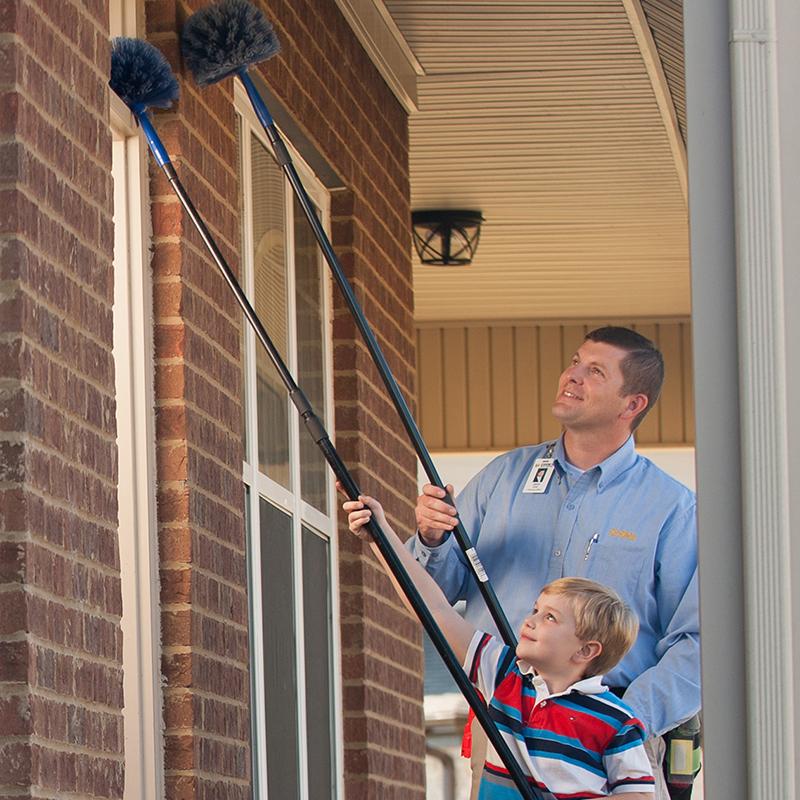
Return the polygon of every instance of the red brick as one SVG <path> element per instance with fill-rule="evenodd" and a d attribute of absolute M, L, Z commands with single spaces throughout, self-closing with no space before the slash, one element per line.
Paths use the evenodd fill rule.
<path fill-rule="evenodd" d="M 173 735 L 167 734 L 165 737 L 165 758 L 171 769 L 182 770 L 190 770 L 196 768 L 194 746 L 195 739 L 189 735 Z"/>
<path fill-rule="evenodd" d="M 27 679 L 28 671 L 28 643 L 24 641 L 12 641 L 10 642 L 0 642 L 0 681 L 8 683 L 21 683 Z"/>
<path fill-rule="evenodd" d="M 162 569 L 161 574 L 161 597 L 162 603 L 189 603 L 192 599 L 192 572 L 188 569 Z"/>
<path fill-rule="evenodd" d="M 167 687 L 181 687 L 185 688 L 192 685 L 193 677 L 193 660 L 191 654 L 187 653 L 165 653 L 162 659 L 162 671 L 167 683 Z"/>
<path fill-rule="evenodd" d="M 155 278 L 164 278 L 180 275 L 184 256 L 181 246 L 179 244 L 171 242 L 162 242 L 156 249 L 152 257 L 151 267 Z M 160 283 L 156 282 L 154 285 L 154 296 L 160 291 Z"/>
<path fill-rule="evenodd" d="M 181 405 L 179 406 L 165 406 L 160 408 L 156 417 L 157 427 L 157 438 L 162 441 L 172 439 L 176 439 L 185 438 L 187 434 L 187 410 L 185 406 Z"/>
<path fill-rule="evenodd" d="M 181 237 L 184 231 L 183 222 L 183 214 L 182 209 L 178 201 L 173 199 L 168 199 L 164 201 L 153 203 L 152 211 L 153 229 L 154 235 L 158 237 Z"/>
<path fill-rule="evenodd" d="M 189 646 L 193 644 L 191 633 L 191 612 L 187 610 L 162 612 L 161 623 L 163 641 L 173 646 Z"/>
<path fill-rule="evenodd" d="M 32 759 L 29 745 L 25 742 L 0 742 L 0 785 L 7 785 L 11 787 L 26 787 L 30 784 Z"/>
<path fill-rule="evenodd" d="M 167 400 L 182 399 L 185 385 L 185 378 L 183 366 L 170 364 L 156 365 L 155 382 L 155 389 L 157 398 L 161 400 Z"/>
<path fill-rule="evenodd" d="M 178 523 L 187 521 L 189 516 L 189 494 L 187 488 L 163 488 L 159 493 L 158 499 L 159 519 L 162 524 Z M 171 531 L 164 535 L 174 539 L 175 531 Z M 188 560 L 188 556 L 176 560 Z M 170 545 L 168 549 L 171 551 L 174 548 Z M 190 541 L 187 546 L 191 546 Z"/>
<path fill-rule="evenodd" d="M 166 800 L 194 800 L 197 796 L 200 780 L 194 775 L 168 775 L 165 778 L 165 794 Z"/>
<path fill-rule="evenodd" d="M 159 473 L 163 480 L 168 481 L 182 481 L 187 478 L 188 456 L 185 445 L 181 444 L 177 445 L 166 445 L 158 447 L 157 452 L 157 456 Z"/>
<path fill-rule="evenodd" d="M 27 616 L 27 602 L 23 591 L 19 587 L 2 593 L 3 614 L 0 617 L 0 635 L 7 635 L 26 630 L 28 625 Z"/>
<path fill-rule="evenodd" d="M 0 582 L 4 582 L 9 583 L 22 581 L 25 576 L 25 544 L 22 542 L 10 541 L 0 542 Z"/>
<path fill-rule="evenodd" d="M 32 731 L 31 719 L 30 698 L 26 695 L 12 695 L 10 696 L 0 697 L 0 736 L 28 736 Z"/>
<path fill-rule="evenodd" d="M 183 693 L 174 692 L 167 695 L 164 699 L 164 718 L 165 724 L 168 729 L 182 728 L 192 728 L 195 722 L 195 713 L 194 708 L 195 700 L 195 696 L 187 692 Z"/>

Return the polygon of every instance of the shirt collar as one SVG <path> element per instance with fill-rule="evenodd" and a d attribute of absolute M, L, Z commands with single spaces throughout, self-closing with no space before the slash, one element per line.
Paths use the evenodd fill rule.
<path fill-rule="evenodd" d="M 598 492 L 602 492 L 604 488 L 610 484 L 621 474 L 632 466 L 637 458 L 632 434 L 620 448 L 599 464 L 592 468 L 600 471 L 601 475 L 598 485 Z M 566 471 L 567 460 L 564 445 L 563 433 L 556 443 L 553 455 L 562 471 Z"/>
<path fill-rule="evenodd" d="M 521 659 L 517 662 L 520 673 L 530 677 L 536 691 L 537 701 L 546 698 L 567 695 L 574 691 L 583 694 L 600 694 L 606 691 L 606 687 L 602 683 L 603 675 L 596 675 L 579 680 L 561 692 L 551 694 L 545 680 L 539 676 L 528 662 Z"/>

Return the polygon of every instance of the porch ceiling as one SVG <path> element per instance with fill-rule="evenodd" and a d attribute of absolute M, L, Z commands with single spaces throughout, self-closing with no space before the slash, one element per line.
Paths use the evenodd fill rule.
<path fill-rule="evenodd" d="M 686 316 L 690 309 L 687 211 L 685 196 L 685 162 L 680 0 L 503 0 L 498 2 L 414 0 L 385 0 L 383 4 L 425 73 L 417 77 L 417 110 L 410 118 L 411 208 L 478 208 L 486 218 L 476 259 L 469 268 L 413 267 L 417 321 L 664 317 Z"/>

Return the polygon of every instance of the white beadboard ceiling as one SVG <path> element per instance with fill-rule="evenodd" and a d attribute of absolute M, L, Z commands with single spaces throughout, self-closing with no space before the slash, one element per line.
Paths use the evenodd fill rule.
<path fill-rule="evenodd" d="M 467 208 L 480 210 L 486 218 L 476 258 L 470 267 L 423 267 L 414 259 L 415 315 L 418 321 L 598 318 L 682 317 L 690 313 L 687 206 L 681 186 L 682 106 L 676 112 L 672 97 L 683 99 L 680 0 L 504 0 L 493 2 L 435 2 L 431 0 L 384 0 L 385 6 L 425 73 L 417 78 L 418 111 L 410 116 L 411 208 Z"/>

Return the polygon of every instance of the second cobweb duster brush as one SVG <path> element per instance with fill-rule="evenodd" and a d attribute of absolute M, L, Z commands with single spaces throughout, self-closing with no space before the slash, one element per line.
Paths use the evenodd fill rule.
<path fill-rule="evenodd" d="M 227 0 L 222 3 L 210 5 L 192 15 L 185 23 L 182 31 L 181 46 L 184 59 L 199 85 L 204 86 L 218 82 L 231 75 L 240 73 L 242 69 L 270 58 L 279 52 L 280 44 L 269 21 L 261 11 L 246 0 Z"/>

